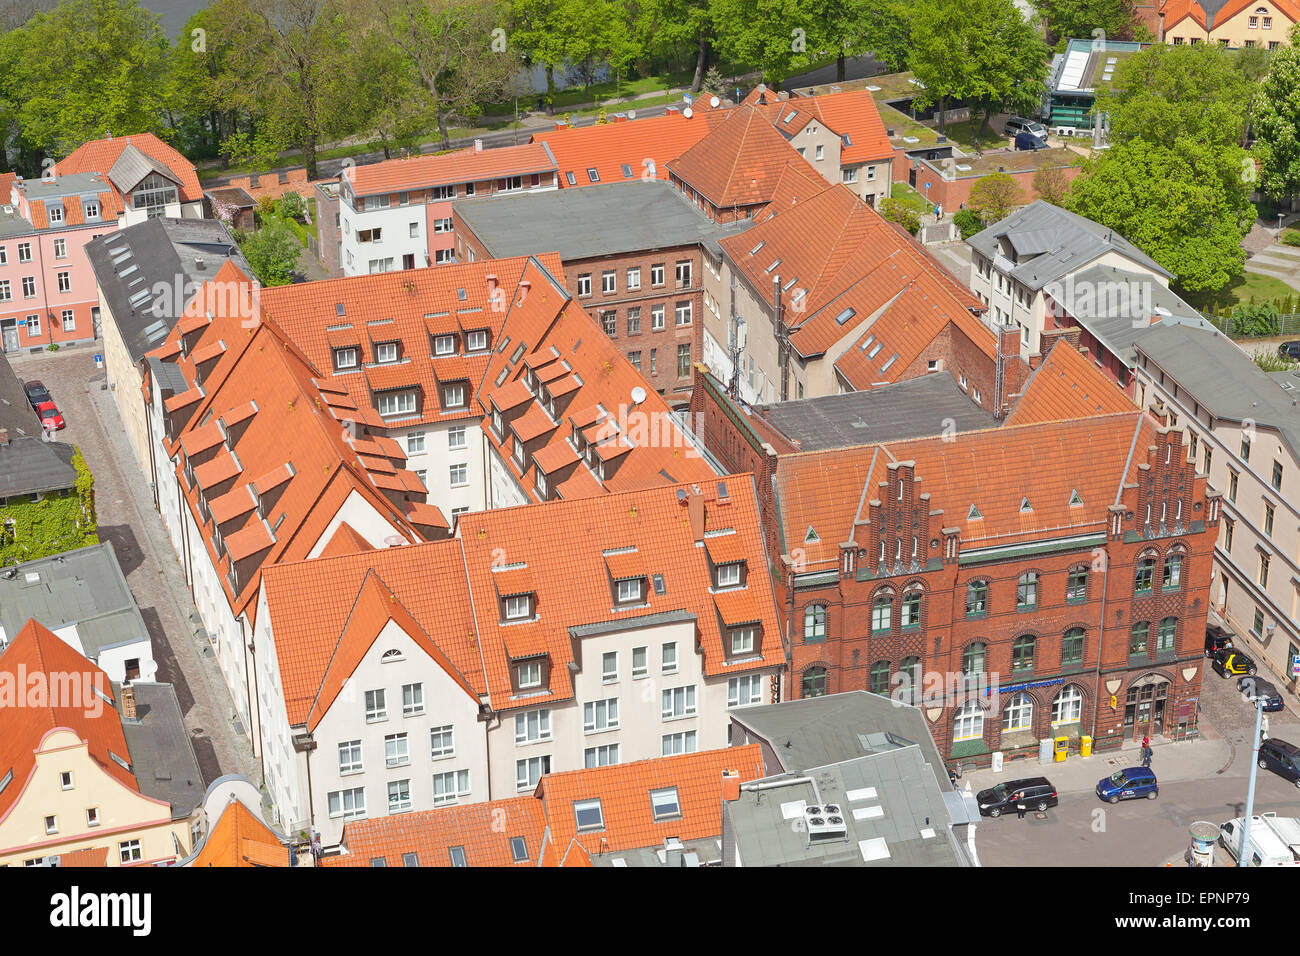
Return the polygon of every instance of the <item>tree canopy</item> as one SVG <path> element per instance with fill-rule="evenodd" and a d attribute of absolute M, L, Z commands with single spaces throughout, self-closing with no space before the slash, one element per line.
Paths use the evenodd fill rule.
<path fill-rule="evenodd" d="M 1263 189 L 1271 198 L 1280 199 L 1300 191 L 1300 49 L 1292 45 L 1274 51 L 1268 71 L 1259 88 L 1254 105 L 1253 127 L 1256 137 L 1256 150 L 1261 164 Z"/>

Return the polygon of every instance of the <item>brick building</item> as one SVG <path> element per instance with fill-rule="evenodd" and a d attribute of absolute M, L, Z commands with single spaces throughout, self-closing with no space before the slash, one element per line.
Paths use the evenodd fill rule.
<path fill-rule="evenodd" d="M 736 456 L 757 465 L 758 487 L 773 489 L 767 510 L 770 558 L 779 565 L 792 698 L 863 688 L 919 702 L 941 750 L 951 759 L 982 764 L 998 749 L 1012 756 L 1036 754 L 1040 739 L 1093 737 L 1100 749 L 1146 733 L 1182 736 L 1195 725 L 1219 497 L 1196 471 L 1180 430 L 1170 427 L 1162 407 L 1140 412 L 1065 340 L 1060 355 L 1037 370 L 1002 426 L 962 432 L 937 404 L 932 415 L 882 426 L 862 444 L 781 453 L 721 391 L 697 389 L 704 439 L 727 467 Z"/>
<path fill-rule="evenodd" d="M 745 230 L 748 221 L 723 225 L 709 221 L 668 183 L 651 179 L 458 204 L 454 211 L 457 258 L 462 261 L 523 255 L 546 249 L 560 252 L 568 293 L 591 314 L 655 390 L 670 400 L 684 400 L 691 387 L 691 366 L 703 356 L 703 255 L 720 256 L 719 239 Z"/>

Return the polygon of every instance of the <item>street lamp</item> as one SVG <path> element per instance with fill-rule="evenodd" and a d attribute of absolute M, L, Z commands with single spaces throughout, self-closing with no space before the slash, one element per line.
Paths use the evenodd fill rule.
<path fill-rule="evenodd" d="M 1280 237 L 1280 235 L 1282 228 L 1283 213 L 1279 212 L 1278 215 L 1278 233 Z"/>
<path fill-rule="evenodd" d="M 1249 866 L 1251 845 L 1250 838 L 1258 763 L 1264 703 L 1266 698 L 1258 693 L 1252 680 L 1251 686 L 1251 699 L 1256 704 L 1257 716 L 1255 727 L 1247 799 L 1240 846 L 1237 858 L 1238 866 Z"/>

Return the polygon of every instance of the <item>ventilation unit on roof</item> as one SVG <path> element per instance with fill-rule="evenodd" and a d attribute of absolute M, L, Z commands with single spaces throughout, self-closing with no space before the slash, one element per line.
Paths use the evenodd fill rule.
<path fill-rule="evenodd" d="M 840 841 L 847 838 L 847 826 L 839 805 L 829 804 L 822 806 L 806 806 L 803 814 L 810 844 Z"/>

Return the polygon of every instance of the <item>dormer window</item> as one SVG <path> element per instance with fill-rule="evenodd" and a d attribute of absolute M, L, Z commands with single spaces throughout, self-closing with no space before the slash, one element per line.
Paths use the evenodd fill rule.
<path fill-rule="evenodd" d="M 460 408 L 465 406 L 465 386 L 461 383 L 456 383 L 443 386 L 442 394 L 443 396 L 443 407 L 448 409 L 455 408 Z"/>
<path fill-rule="evenodd" d="M 641 602 L 643 592 L 643 578 L 633 578 L 616 581 L 616 599 L 618 604 L 628 604 Z"/>
<path fill-rule="evenodd" d="M 534 596 L 530 593 L 505 597 L 503 601 L 503 616 L 506 621 L 526 620 L 533 617 L 533 602 Z"/>
<path fill-rule="evenodd" d="M 731 563 L 718 565 L 715 572 L 715 586 L 720 589 L 740 586 L 742 582 L 742 562 Z"/>
<path fill-rule="evenodd" d="M 474 331 L 467 334 L 466 350 L 471 352 L 487 350 L 488 345 L 487 331 Z"/>
<path fill-rule="evenodd" d="M 541 662 L 536 660 L 522 663 L 516 666 L 516 678 L 519 689 L 531 689 L 540 687 L 542 683 L 542 667 Z"/>
<path fill-rule="evenodd" d="M 414 414 L 416 410 L 415 392 L 411 390 L 405 391 L 381 393 L 378 397 L 378 411 L 381 416 L 390 416 Z"/>
<path fill-rule="evenodd" d="M 444 335 L 435 337 L 435 356 L 441 356 L 454 354 L 455 350 L 455 337 L 451 335 Z"/>
<path fill-rule="evenodd" d="M 752 625 L 730 629 L 730 646 L 732 656 L 753 653 L 756 645 L 757 627 Z"/>
<path fill-rule="evenodd" d="M 90 220 L 98 219 L 100 216 L 100 209 L 98 201 L 86 201 L 84 205 L 84 215 L 85 219 Z"/>
<path fill-rule="evenodd" d="M 398 361 L 398 348 L 397 343 L 392 342 L 378 344 L 376 347 L 376 363 L 392 363 Z"/>
<path fill-rule="evenodd" d="M 357 352 L 356 348 L 340 348 L 334 350 L 334 358 L 336 370 L 343 370 L 356 368 L 357 364 Z"/>
<path fill-rule="evenodd" d="M 48 216 L 50 224 L 60 224 L 64 221 L 63 208 L 60 206 L 51 206 L 48 210 Z"/>

